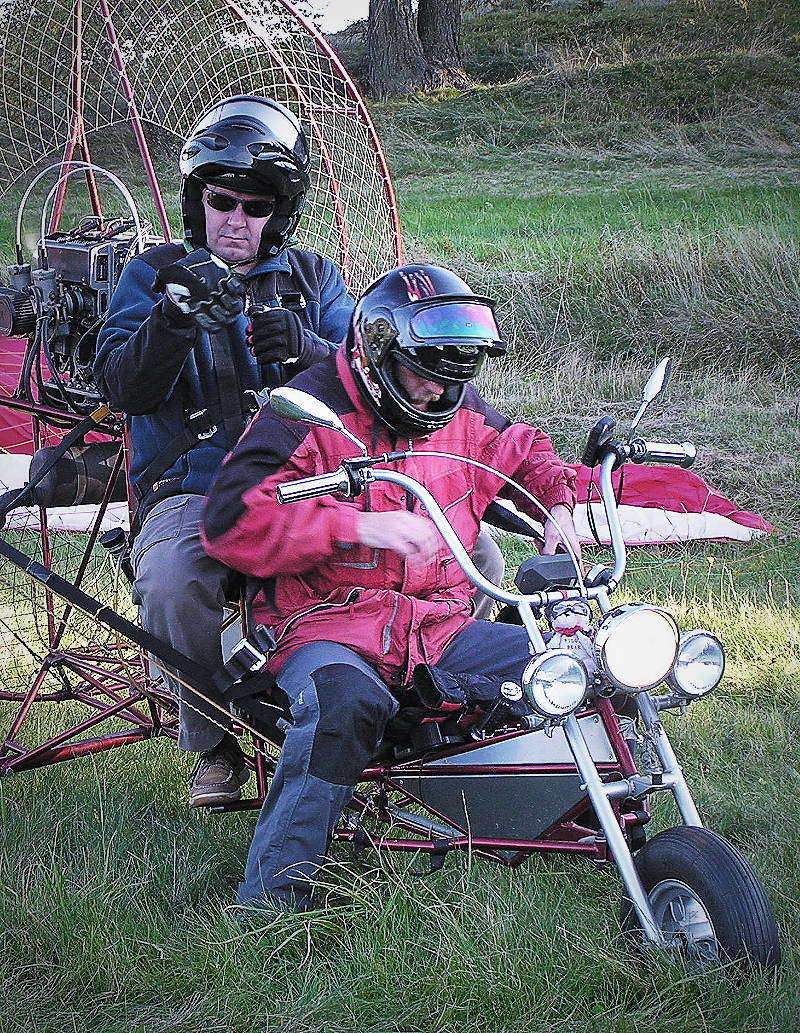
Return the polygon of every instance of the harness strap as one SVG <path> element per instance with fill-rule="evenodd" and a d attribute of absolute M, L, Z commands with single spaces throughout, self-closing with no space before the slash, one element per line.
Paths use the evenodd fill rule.
<path fill-rule="evenodd" d="M 133 541 L 141 527 L 141 506 L 146 496 L 150 506 L 153 500 L 152 494 L 163 475 L 201 440 L 209 438 L 223 425 L 228 449 L 232 448 L 242 433 L 248 420 L 257 409 L 257 403 L 248 404 L 247 397 L 253 393 L 243 391 L 230 346 L 229 329 L 210 335 L 211 350 L 221 403 L 187 414 L 184 428 L 147 466 L 134 488 L 138 508 L 132 521 L 129 540 Z M 306 300 L 300 292 L 290 290 L 294 285 L 291 274 L 280 273 L 281 294 L 278 293 L 279 273 L 273 270 L 263 274 L 263 288 L 258 292 L 260 300 L 276 301 L 283 307 L 299 312 L 306 307 Z M 174 485 L 169 485 L 164 494 L 175 494 Z"/>
<path fill-rule="evenodd" d="M 16 549 L 0 537 L 0 555 L 45 587 L 100 622 L 154 655 L 160 661 L 179 670 L 191 682 L 190 687 L 195 688 L 212 681 L 213 675 L 207 668 L 174 649 L 170 644 L 148 633 L 105 604 L 84 592 L 49 568 Z"/>
<path fill-rule="evenodd" d="M 448 853 L 451 848 L 448 839 L 432 836 L 432 847 L 428 852 L 429 867 L 427 871 L 411 871 L 410 876 L 417 878 L 424 878 L 432 875 L 438 871 L 443 867 Z"/>
<path fill-rule="evenodd" d="M 243 410 L 243 390 L 233 358 L 230 334 L 230 327 L 226 326 L 221 330 L 209 335 L 210 344 L 219 393 L 221 415 L 228 449 L 232 449 L 243 432 L 246 422 Z"/>
<path fill-rule="evenodd" d="M 141 528 L 142 504 L 146 496 L 150 496 L 150 504 L 158 493 L 158 482 L 163 475 L 180 457 L 188 452 L 201 440 L 211 437 L 217 430 L 220 417 L 220 406 L 202 409 L 188 415 L 182 432 L 157 454 L 146 468 L 133 489 L 136 497 L 137 507 L 130 526 L 129 541 L 133 541 Z"/>

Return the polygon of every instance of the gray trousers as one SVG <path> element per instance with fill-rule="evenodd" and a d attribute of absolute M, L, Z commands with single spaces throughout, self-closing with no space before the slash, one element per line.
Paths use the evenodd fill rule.
<path fill-rule="evenodd" d="M 232 576 L 229 569 L 206 554 L 200 541 L 199 530 L 203 498 L 197 495 L 178 495 L 158 502 L 148 514 L 134 543 L 131 557 L 135 575 L 132 595 L 145 630 L 166 641 L 189 658 L 215 672 L 222 664 L 221 630 L 224 605 Z M 170 691 L 179 701 L 179 747 L 190 752 L 205 752 L 219 744 L 230 723 L 222 695 L 209 684 L 203 693 L 221 709 L 206 704 L 167 671 L 164 676 Z M 504 572 L 504 561 L 499 547 L 487 533 L 481 532 L 472 555 L 476 566 L 493 583 L 499 584 Z M 494 602 L 480 593 L 475 594 L 475 616 L 488 617 Z"/>
<path fill-rule="evenodd" d="M 222 665 L 221 628 L 226 591 L 232 575 L 228 568 L 205 554 L 199 535 L 202 495 L 178 495 L 158 502 L 147 516 L 134 542 L 131 556 L 135 577 L 132 594 L 145 630 L 163 639 L 196 662 L 215 672 Z M 216 709 L 200 700 L 167 671 L 163 673 L 169 689 L 179 700 L 179 746 L 186 751 L 205 752 L 217 745 L 230 725 L 226 704 L 219 692 L 209 685 L 202 692 L 221 708 Z"/>
<path fill-rule="evenodd" d="M 297 649 L 281 668 L 276 680 L 289 699 L 293 723 L 289 727 L 274 776 L 257 821 L 237 899 L 240 904 L 273 905 L 301 910 L 310 907 L 313 881 L 325 855 L 342 811 L 351 798 L 364 767 L 375 754 L 389 719 L 398 705 L 374 670 L 353 651 L 337 642 L 317 642 Z M 519 626 L 477 621 L 458 634 L 436 665 L 454 673 L 484 675 L 496 681 L 498 688 L 505 679 L 518 680 L 530 657 L 527 632 Z"/>

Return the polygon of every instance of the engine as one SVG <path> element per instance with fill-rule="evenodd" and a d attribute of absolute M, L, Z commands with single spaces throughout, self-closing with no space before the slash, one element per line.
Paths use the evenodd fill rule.
<path fill-rule="evenodd" d="M 22 382 L 26 397 L 31 401 L 58 409 L 84 414 L 93 410 L 102 400 L 94 382 L 92 371 L 97 336 L 123 267 L 128 258 L 144 244 L 157 243 L 157 239 L 148 237 L 143 242 L 131 218 L 121 218 L 109 221 L 91 216 L 73 230 L 46 235 L 38 245 L 38 269 L 21 261 L 7 267 L 8 285 L 0 284 L 0 336 L 28 338 Z"/>

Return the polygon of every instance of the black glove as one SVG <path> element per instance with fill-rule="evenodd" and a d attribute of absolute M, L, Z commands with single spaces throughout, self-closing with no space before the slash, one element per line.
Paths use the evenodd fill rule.
<path fill-rule="evenodd" d="M 234 321 L 243 310 L 244 283 L 228 266 L 205 248 L 199 248 L 178 261 L 158 270 L 153 286 L 154 291 L 165 294 L 168 308 L 172 307 L 180 322 L 192 321 L 203 330 L 215 332 Z"/>
<path fill-rule="evenodd" d="M 274 363 L 293 365 L 297 371 L 304 369 L 327 356 L 329 352 L 324 344 L 305 334 L 299 317 L 292 310 L 257 304 L 248 309 L 249 324 L 247 331 L 247 344 L 262 369 Z"/>

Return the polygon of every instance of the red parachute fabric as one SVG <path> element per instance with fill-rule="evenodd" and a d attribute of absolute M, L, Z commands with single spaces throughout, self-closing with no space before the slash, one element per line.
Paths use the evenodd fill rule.
<path fill-rule="evenodd" d="M 16 412 L 0 404 L 0 452 L 18 452 L 30 454 L 32 450 L 30 417 L 26 414 Z M 17 387 L 20 377 L 27 340 L 18 338 L 0 338 L 0 398 L 11 396 Z"/>
<path fill-rule="evenodd" d="M 624 535 L 628 544 L 647 544 L 659 541 L 698 539 L 713 540 L 744 540 L 773 532 L 774 528 L 770 522 L 756 513 L 742 510 L 712 488 L 699 476 L 691 471 L 672 466 L 653 466 L 628 464 L 624 469 L 622 496 L 620 501 Z M 578 464 L 572 467 L 577 473 L 577 494 L 579 505 L 586 502 L 589 483 L 593 479 L 590 501 L 595 517 L 599 512 L 599 472 Z M 611 475 L 615 490 L 619 490 L 620 470 Z"/>

